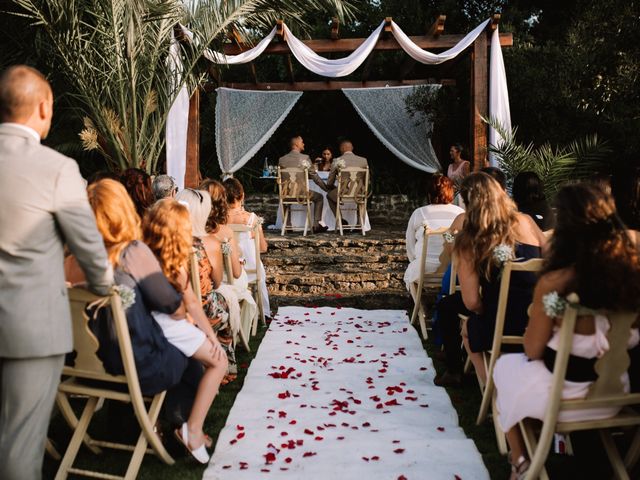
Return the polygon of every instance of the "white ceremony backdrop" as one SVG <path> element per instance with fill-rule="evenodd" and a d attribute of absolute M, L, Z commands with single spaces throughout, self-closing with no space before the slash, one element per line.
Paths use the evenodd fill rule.
<path fill-rule="evenodd" d="M 356 50 L 346 57 L 339 59 L 327 59 L 317 54 L 293 35 L 286 25 L 283 25 L 285 39 L 293 55 L 304 67 L 317 74 L 325 77 L 336 78 L 348 75 L 360 67 L 374 48 L 386 22 L 382 22 Z M 498 27 L 493 32 L 491 41 L 489 73 L 489 115 L 507 129 L 511 127 L 506 77 L 499 38 Z M 172 172 L 182 169 L 182 173 L 174 176 L 178 179 L 184 179 L 184 168 L 186 152 L 186 143 L 182 143 L 181 132 L 185 132 L 188 121 L 188 105 L 181 94 L 172 107 L 167 123 L 167 171 Z M 435 54 L 422 49 L 405 34 L 395 22 L 391 22 L 391 33 L 405 52 L 415 60 L 424 64 L 438 64 L 455 58 L 474 42 L 480 34 L 484 32 L 491 20 L 486 20 L 469 33 L 455 46 L 439 54 Z M 238 55 L 226 55 L 208 50 L 204 56 L 213 63 L 233 65 L 250 62 L 260 56 L 274 37 L 275 29 L 253 48 Z M 219 160 L 225 172 L 225 165 L 239 165 L 247 152 L 240 158 Z M 501 140 L 498 133 L 490 128 L 490 144 L 497 145 Z M 179 75 L 179 61 L 170 62 L 169 67 Z M 424 170 L 436 168 L 431 163 L 422 167 L 416 167 Z M 186 34 L 194 38 L 194 34 L 183 27 Z M 410 157 L 398 157 L 409 164 Z M 264 135 L 260 136 L 256 135 L 260 141 L 264 141 Z M 379 130 L 376 134 L 379 139 L 382 134 Z M 221 141 L 217 137 L 216 145 Z M 496 159 L 490 159 L 493 165 Z M 181 188 L 183 183 L 179 182 Z"/>

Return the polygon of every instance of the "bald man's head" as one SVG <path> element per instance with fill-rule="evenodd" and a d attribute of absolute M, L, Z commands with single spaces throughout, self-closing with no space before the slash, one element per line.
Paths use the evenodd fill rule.
<path fill-rule="evenodd" d="M 51 88 L 45 77 L 38 70 L 22 65 L 18 65 L 7 68 L 0 76 L 0 122 L 10 122 L 23 124 L 29 126 L 35 130 L 44 138 L 48 132 L 52 115 L 52 105 L 53 97 Z"/>

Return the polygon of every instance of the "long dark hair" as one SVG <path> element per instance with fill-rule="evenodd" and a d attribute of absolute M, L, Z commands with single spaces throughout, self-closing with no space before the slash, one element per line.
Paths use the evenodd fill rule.
<path fill-rule="evenodd" d="M 640 311 L 640 261 L 637 251 L 616 211 L 614 199 L 598 186 L 582 183 L 563 187 L 556 195 L 557 222 L 542 273 L 573 267 L 575 274 L 572 280 L 561 294 L 578 293 L 582 305 L 595 309 L 624 310 Z"/>
<path fill-rule="evenodd" d="M 142 218 L 149 207 L 153 204 L 155 199 L 153 193 L 151 179 L 149 175 L 143 170 L 136 168 L 130 168 L 121 173 L 120 180 L 132 199 L 136 208 L 138 215 Z"/>
<path fill-rule="evenodd" d="M 545 199 L 542 182 L 540 178 L 535 172 L 529 171 L 525 171 L 519 173 L 514 179 L 512 191 L 514 200 L 520 210 L 522 210 Z"/>

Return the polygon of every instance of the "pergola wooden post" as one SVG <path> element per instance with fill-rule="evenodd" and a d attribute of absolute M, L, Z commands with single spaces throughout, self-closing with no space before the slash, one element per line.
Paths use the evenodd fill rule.
<path fill-rule="evenodd" d="M 489 116 L 488 79 L 488 62 L 489 34 L 496 29 L 501 16 L 497 14 L 492 17 L 490 27 L 477 38 L 470 50 L 471 60 L 470 86 L 471 90 L 470 127 L 470 160 L 473 164 L 474 171 L 481 169 L 486 163 L 488 151 L 488 127 L 482 119 Z M 399 70 L 400 79 L 369 81 L 366 63 L 361 81 L 324 80 L 320 81 L 296 81 L 293 75 L 293 70 L 290 58 L 291 53 L 286 41 L 272 43 L 265 49 L 264 54 L 283 54 L 289 56 L 288 66 L 290 82 L 259 82 L 251 64 L 253 83 L 218 83 L 230 88 L 260 90 L 324 91 L 346 88 L 364 88 L 386 86 L 415 85 L 434 83 L 432 79 L 414 80 L 404 79 L 414 63 L 408 61 Z M 192 96 L 190 103 L 185 186 L 197 186 L 199 178 L 199 91 Z M 458 34 L 443 34 L 446 16 L 440 15 L 425 35 L 408 37 L 422 49 L 447 49 L 456 45 L 465 36 Z M 351 53 L 367 39 L 363 38 L 339 39 L 338 24 L 334 21 L 329 39 L 303 41 L 306 45 L 318 54 Z M 392 50 L 401 50 L 400 46 L 391 35 L 381 35 L 374 49 L 375 51 Z M 223 54 L 236 55 L 249 48 L 238 35 L 234 35 L 232 43 L 225 45 Z M 499 37 L 501 46 L 508 47 L 513 45 L 513 38 L 511 33 L 501 33 Z M 453 80 L 439 79 L 440 84 L 455 84 Z M 391 16 L 385 20 L 390 24 Z"/>

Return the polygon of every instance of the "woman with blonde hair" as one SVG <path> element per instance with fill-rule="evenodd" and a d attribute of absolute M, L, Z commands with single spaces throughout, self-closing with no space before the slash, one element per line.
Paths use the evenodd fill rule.
<path fill-rule="evenodd" d="M 224 266 L 221 242 L 206 232 L 206 225 L 211 209 L 211 199 L 206 191 L 191 189 L 187 188 L 180 191 L 176 197 L 177 201 L 187 206 L 191 220 L 193 239 L 192 245 L 197 259 L 200 283 L 200 295 L 202 307 L 211 325 L 227 354 L 228 360 L 228 373 L 222 383 L 227 383 L 235 378 L 237 374 L 237 368 L 233 343 L 234 331 L 231 324 L 236 317 L 239 325 L 239 308 L 237 296 L 231 288 L 221 284 L 223 276 Z"/>
<path fill-rule="evenodd" d="M 447 365 L 461 366 L 459 347 L 458 313 L 468 314 L 469 318 L 462 328 L 462 335 L 465 346 L 480 378 L 484 379 L 486 375 L 481 353 L 491 348 L 495 324 L 499 291 L 501 266 L 506 258 L 525 260 L 540 257 L 545 238 L 535 222 L 527 215 L 518 212 L 515 204 L 507 195 L 495 179 L 480 171 L 466 177 L 461 186 L 461 196 L 467 208 L 462 229 L 456 236 L 453 251 L 458 260 L 458 275 L 465 312 L 458 312 L 443 308 L 439 308 Z M 524 272 L 513 272 L 511 279 L 505 324 L 505 334 L 522 335 L 527 321 L 527 309 L 530 304 L 536 275 Z M 461 383 L 461 370 L 447 373 L 435 380 L 440 385 Z"/>
<path fill-rule="evenodd" d="M 202 375 L 202 367 L 199 362 L 189 359 L 176 347 L 168 341 L 161 328 L 152 316 L 152 310 L 184 319 L 186 313 L 181 292 L 177 291 L 167 279 L 153 252 L 141 240 L 142 235 L 139 217 L 132 201 L 122 184 L 110 179 L 103 179 L 89 186 L 87 191 L 90 204 L 94 212 L 98 229 L 103 237 L 109 259 L 114 268 L 115 281 L 118 285 L 128 287 L 134 291 L 134 302 L 125 310 L 142 394 L 150 396 L 168 389 L 164 411 L 179 413 L 172 421 L 180 425 L 193 409 L 191 404 Z M 108 310 L 101 310 L 91 326 L 100 343 L 98 354 L 107 372 L 116 375 L 124 373 L 119 347 L 113 332 Z M 68 280 L 74 283 L 84 281 L 75 269 L 73 256 L 64 264 Z"/>
<path fill-rule="evenodd" d="M 193 357 L 204 365 L 205 371 L 198 387 L 193 407 L 189 419 L 176 432 L 176 436 L 199 462 L 206 463 L 209 459 L 205 444 L 206 438 L 203 429 L 205 418 L 218 392 L 221 381 L 227 370 L 226 356 L 204 313 L 199 299 L 193 291 L 188 274 L 189 257 L 192 247 L 191 222 L 187 208 L 171 198 L 166 198 L 158 201 L 148 210 L 143 220 L 143 239 L 156 256 L 166 277 L 175 289 L 183 294 L 183 302 L 188 316 L 196 323 L 197 327 L 188 321 L 185 315 L 171 315 L 161 312 L 153 312 L 154 319 L 161 327 L 168 340 L 188 357 Z"/>

